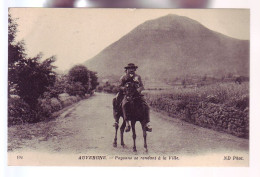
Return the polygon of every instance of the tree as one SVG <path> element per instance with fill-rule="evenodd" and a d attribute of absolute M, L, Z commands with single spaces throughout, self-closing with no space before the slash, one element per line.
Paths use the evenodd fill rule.
<path fill-rule="evenodd" d="M 66 89 L 66 91 L 69 95 L 76 96 L 78 95 L 79 96 L 83 97 L 86 93 L 86 89 L 82 84 L 81 82 L 72 82 L 74 83 L 70 83 Z"/>
<path fill-rule="evenodd" d="M 90 73 L 89 71 L 85 66 L 81 65 L 77 65 L 73 67 L 72 67 L 69 72 L 68 75 L 70 81 L 75 83 L 78 82 L 82 84 L 82 86 L 85 88 L 86 94 L 90 87 Z"/>
<path fill-rule="evenodd" d="M 45 92 L 47 91 L 49 86 L 53 86 L 55 82 L 56 77 L 56 73 L 52 69 L 55 68 L 51 63 L 55 62 L 55 57 L 51 57 L 47 59 L 42 62 L 38 61 L 41 59 L 42 55 L 37 55 L 36 57 L 27 59 L 23 62 L 19 63 L 20 64 L 16 67 L 17 71 L 17 92 L 20 97 L 28 104 L 29 104 L 32 109 L 35 110 L 38 102 L 38 98 Z"/>
<path fill-rule="evenodd" d="M 97 74 L 97 72 L 89 71 L 90 75 L 90 79 L 91 79 L 90 83 L 91 85 L 90 92 L 96 89 L 96 88 L 99 84 Z"/>
<path fill-rule="evenodd" d="M 8 92 L 10 97 L 10 94 L 17 94 L 16 92 L 17 74 L 16 69 L 19 64 L 20 63 L 24 62 L 26 57 L 25 50 L 25 46 L 24 41 L 15 42 L 17 41 L 15 40 L 18 30 L 18 25 L 16 21 L 18 19 L 13 19 L 9 13 L 8 15 Z"/>
<path fill-rule="evenodd" d="M 44 93 L 43 97 L 46 98 L 59 98 L 59 94 L 65 93 L 68 89 L 66 88 L 70 87 L 67 76 L 66 75 L 62 75 L 56 74 L 56 78 L 55 82 L 53 86 L 49 86 L 47 92 Z"/>
<path fill-rule="evenodd" d="M 25 43 L 22 41 L 16 43 L 16 38 L 18 25 L 15 18 L 14 20 L 10 14 L 8 16 L 8 75 L 8 79 L 9 97 L 11 93 L 19 94 L 20 98 L 22 99 L 29 105 L 31 109 L 35 110 L 38 102 L 38 98 L 46 91 L 48 87 L 53 85 L 55 81 L 56 73 L 52 70 L 55 68 L 52 63 L 56 60 L 54 56 L 46 59 L 43 62 L 39 62 L 43 55 L 40 53 L 35 57 L 31 58 L 27 58 L 25 51 Z"/>

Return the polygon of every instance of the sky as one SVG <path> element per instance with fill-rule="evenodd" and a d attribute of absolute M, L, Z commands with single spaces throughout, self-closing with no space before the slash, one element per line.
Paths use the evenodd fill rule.
<path fill-rule="evenodd" d="M 234 38 L 241 39 L 250 39 L 250 27 L 249 10 L 242 9 L 224 9 L 216 10 L 210 9 L 200 10 L 160 9 L 87 9 L 83 8 L 65 9 L 37 8 L 12 8 L 10 12 L 13 17 L 17 19 L 19 33 L 17 35 L 17 40 L 24 40 L 26 45 L 28 56 L 34 56 L 41 52 L 43 53 L 45 58 L 55 55 L 58 59 L 55 63 L 59 70 L 69 70 L 73 65 L 82 63 L 96 55 L 109 45 L 118 40 L 137 26 L 147 20 L 154 19 L 165 15 L 172 14 L 183 15 L 198 21 L 208 28 Z"/>

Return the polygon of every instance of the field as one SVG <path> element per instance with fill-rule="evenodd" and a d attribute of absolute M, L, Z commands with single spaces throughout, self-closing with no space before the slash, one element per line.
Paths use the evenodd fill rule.
<path fill-rule="evenodd" d="M 204 127 L 226 132 L 234 135 L 240 137 L 249 138 L 249 82 L 244 82 L 240 84 L 232 83 L 218 83 L 210 85 L 199 87 L 193 87 L 189 88 L 177 87 L 170 89 L 148 90 L 144 91 L 144 94 L 149 105 L 156 110 L 165 112 L 171 116 L 171 117 L 181 119 L 188 122 Z"/>

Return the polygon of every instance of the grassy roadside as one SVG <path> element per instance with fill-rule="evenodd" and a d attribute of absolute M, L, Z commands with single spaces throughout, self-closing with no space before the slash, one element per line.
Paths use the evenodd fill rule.
<path fill-rule="evenodd" d="M 47 141 L 49 140 L 47 139 L 54 138 L 61 135 L 65 136 L 71 133 L 69 131 L 59 130 L 55 129 L 55 128 L 57 124 L 57 119 L 60 118 L 66 118 L 76 105 L 80 103 L 80 101 L 78 102 L 66 107 L 59 111 L 53 113 L 51 119 L 40 122 L 34 123 L 29 124 L 29 123 L 8 127 L 8 151 L 11 151 L 16 150 L 20 148 L 28 146 L 27 143 L 29 141 L 37 141 L 34 143 L 38 143 L 42 141 Z"/>
<path fill-rule="evenodd" d="M 248 82 L 243 84 L 227 83 L 223 83 L 205 86 L 200 88 L 177 88 L 169 90 L 146 91 L 145 93 L 146 99 L 150 106 L 156 110 L 166 112 L 170 116 L 174 118 L 178 118 L 191 123 L 199 126 L 229 133 L 239 137 L 249 138 L 249 86 Z"/>

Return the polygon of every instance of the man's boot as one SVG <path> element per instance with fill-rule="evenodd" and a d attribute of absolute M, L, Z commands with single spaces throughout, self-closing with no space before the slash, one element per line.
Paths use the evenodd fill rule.
<path fill-rule="evenodd" d="M 131 125 L 130 127 L 129 121 L 125 121 L 127 122 L 126 125 L 127 123 L 126 127 L 125 132 L 129 132 L 131 129 Z"/>
<path fill-rule="evenodd" d="M 145 127 L 146 131 L 151 132 L 152 132 L 152 126 L 149 124 L 150 120 L 150 110 L 147 104 L 145 104 L 146 116 L 146 120 L 147 118 L 146 122 L 147 122 Z"/>
<path fill-rule="evenodd" d="M 150 124 L 148 123 L 147 122 L 145 129 L 147 130 L 145 131 L 152 132 L 152 128 Z"/>

